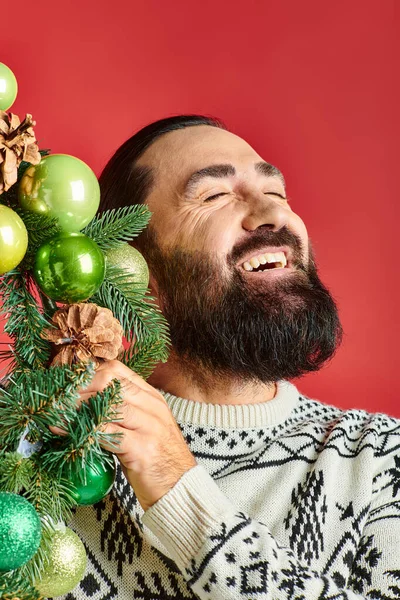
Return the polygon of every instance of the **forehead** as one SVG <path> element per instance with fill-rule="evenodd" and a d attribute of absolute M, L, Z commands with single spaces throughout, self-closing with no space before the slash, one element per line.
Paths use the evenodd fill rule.
<path fill-rule="evenodd" d="M 185 178 L 195 171 L 214 163 L 223 164 L 221 163 L 232 164 L 239 168 L 263 159 L 257 153 L 246 141 L 232 133 L 215 127 L 199 125 L 171 132 L 162 136 L 151 145 L 144 153 L 137 164 L 148 166 L 154 169 L 155 177 L 168 174 L 168 179 Z"/>

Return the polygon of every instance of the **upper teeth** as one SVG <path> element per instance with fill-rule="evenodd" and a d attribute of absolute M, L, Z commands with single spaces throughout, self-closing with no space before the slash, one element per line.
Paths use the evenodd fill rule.
<path fill-rule="evenodd" d="M 255 268 L 259 267 L 261 263 L 262 264 L 271 263 L 280 263 L 281 268 L 285 268 L 287 264 L 287 260 L 284 252 L 280 252 L 276 253 L 267 253 L 253 257 L 248 261 L 244 262 L 242 266 L 246 271 L 251 271 Z M 279 268 L 279 264 L 277 265 Z"/>

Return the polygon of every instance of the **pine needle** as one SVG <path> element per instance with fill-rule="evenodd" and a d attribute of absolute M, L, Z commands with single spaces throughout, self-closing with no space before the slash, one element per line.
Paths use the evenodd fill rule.
<path fill-rule="evenodd" d="M 26 227 L 28 235 L 28 246 L 27 251 L 23 260 L 20 264 L 18 268 L 21 271 L 33 269 L 36 253 L 41 245 L 56 235 L 61 231 L 57 218 L 47 216 L 47 215 L 40 213 L 39 214 L 27 211 L 17 206 L 14 209 L 22 219 Z"/>
<path fill-rule="evenodd" d="M 123 363 L 146 380 L 150 376 L 158 362 L 166 362 L 168 355 L 168 351 L 164 342 L 165 341 L 159 339 L 158 336 L 147 336 L 144 340 L 135 342 L 125 351 L 120 359 Z"/>
<path fill-rule="evenodd" d="M 115 248 L 126 242 L 130 241 L 140 233 L 148 224 L 152 214 L 146 205 L 135 205 L 127 206 L 117 209 L 113 209 L 106 211 L 99 215 L 95 216 L 82 232 L 98 244 L 101 249 L 105 251 Z"/>
<path fill-rule="evenodd" d="M 29 288 L 30 283 L 28 278 L 19 270 L 14 270 L 0 276 L 0 294 L 1 314 L 5 315 L 7 320 L 4 327 L 4 332 L 12 338 L 13 344 L 13 350 L 0 350 L 0 359 L 13 359 L 13 367 L 17 367 L 21 370 L 28 369 L 43 369 L 50 356 L 50 344 L 41 338 L 40 333 L 44 327 L 49 327 L 49 323 L 40 311 L 37 303 Z"/>
<path fill-rule="evenodd" d="M 152 338 L 157 337 L 166 345 L 169 341 L 168 323 L 155 303 L 155 298 L 149 295 L 144 295 L 144 288 L 132 282 L 131 274 L 128 270 L 113 266 L 107 266 L 105 279 L 99 291 L 91 298 L 96 304 L 110 308 L 115 316 L 120 322 L 123 328 L 126 337 L 130 342 L 134 336 L 139 342 L 146 337 Z"/>
<path fill-rule="evenodd" d="M 62 476 L 67 462 L 77 462 L 76 470 L 85 469 L 87 462 L 92 462 L 98 459 L 108 462 L 114 460 L 102 449 L 101 444 L 105 442 L 112 445 L 116 448 L 118 444 L 119 434 L 106 434 L 102 429 L 105 423 L 119 420 L 115 409 L 121 402 L 121 386 L 119 380 L 113 380 L 103 391 L 95 394 L 82 404 L 78 410 L 67 410 L 62 413 L 64 421 L 62 425 L 65 435 L 49 434 L 41 454 L 41 459 L 43 467 Z"/>
<path fill-rule="evenodd" d="M 40 439 L 46 439 L 51 435 L 48 429 L 49 425 L 62 426 L 66 415 L 68 411 L 74 415 L 79 394 L 79 389 L 88 385 L 94 375 L 93 364 L 84 365 L 53 367 L 47 370 L 28 371 L 14 374 L 10 377 L 6 388 L 0 390 L 0 450 L 10 452 L 16 449 L 23 433 L 28 426 L 30 437 L 29 441 L 36 441 Z"/>
<path fill-rule="evenodd" d="M 15 571 L 8 573 L 0 573 L 0 600 L 43 600 L 43 598 L 35 588 L 21 575 Z"/>
<path fill-rule="evenodd" d="M 0 489 L 3 491 L 18 494 L 24 489 L 29 488 L 33 476 L 34 470 L 33 462 L 29 459 L 16 452 L 11 452 L 4 456 L 0 457 Z"/>

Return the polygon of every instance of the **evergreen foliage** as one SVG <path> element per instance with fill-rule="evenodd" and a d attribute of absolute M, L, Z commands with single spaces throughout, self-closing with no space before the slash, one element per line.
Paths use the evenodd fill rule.
<path fill-rule="evenodd" d="M 76 415 L 76 404 L 79 398 L 78 388 L 87 387 L 94 375 L 94 366 L 90 363 L 85 365 L 67 366 L 21 372 L 10 376 L 7 387 L 0 391 L 0 452 L 15 451 L 20 441 L 22 433 L 28 428 L 30 441 L 34 442 L 41 439 L 46 439 L 52 435 L 47 428 L 51 425 L 63 427 L 65 419 L 69 417 L 69 412 Z"/>
<path fill-rule="evenodd" d="M 123 207 L 119 209 L 113 209 L 106 211 L 99 215 L 95 216 L 82 232 L 96 242 L 103 251 L 114 249 L 122 244 L 131 240 L 135 237 L 147 226 L 152 214 L 146 205 L 139 204 Z"/>
<path fill-rule="evenodd" d="M 13 210 L 18 213 L 24 222 L 28 235 L 28 248 L 25 257 L 19 266 L 19 270 L 24 271 L 33 269 L 35 256 L 37 251 L 42 244 L 59 233 L 60 229 L 57 219 L 46 215 L 33 213 L 25 210 L 19 207 L 15 207 Z"/>
<path fill-rule="evenodd" d="M 137 373 L 143 378 L 146 379 L 150 376 L 154 369 L 154 364 L 159 360 L 165 361 L 168 357 L 168 353 L 164 339 L 163 339 L 156 334 L 147 336 L 146 338 L 131 345 L 124 353 L 120 359 L 124 364 Z"/>
<path fill-rule="evenodd" d="M 41 544 L 35 556 L 23 566 L 9 573 L 0 573 L 0 600 L 43 600 L 34 586 L 46 566 L 52 534 L 57 523 L 70 521 L 76 502 L 73 486 L 68 479 L 68 469 L 74 468 L 85 484 L 85 468 L 89 462 L 114 463 L 114 458 L 103 446 L 113 449 L 118 445 L 118 435 L 104 433 L 104 424 L 118 421 L 117 407 L 121 402 L 121 383 L 115 379 L 102 391 L 94 394 L 85 402 L 80 401 L 80 391 L 89 385 L 95 373 L 93 363 L 49 367 L 52 351 L 51 344 L 40 337 L 43 329 L 51 327 L 51 317 L 58 306 L 39 291 L 32 274 L 35 256 L 39 247 L 60 231 L 57 219 L 23 210 L 18 205 L 18 183 L 0 196 L 0 202 L 15 210 L 23 220 L 28 232 L 28 251 L 18 267 L 0 277 L 0 310 L 4 323 L 4 330 L 12 342 L 0 350 L 0 424 L 0 491 L 23 495 L 36 509 L 42 524 Z M 132 272 L 108 265 L 106 271 L 106 277 L 98 292 L 86 301 L 110 309 L 121 324 L 128 346 L 119 359 L 145 379 L 149 377 L 158 361 L 167 361 L 170 340 L 167 323 L 148 290 L 132 281 Z M 108 211 L 95 217 L 83 231 L 105 252 L 132 240 L 148 225 L 151 215 L 147 205 L 137 205 Z M 22 162 L 18 172 L 18 182 L 30 164 Z M 41 150 L 42 157 L 49 154 L 49 150 Z"/>
<path fill-rule="evenodd" d="M 4 332 L 10 336 L 13 343 L 11 348 L 6 348 L 0 351 L 0 360 L 13 359 L 8 369 L 12 368 L 20 370 L 43 369 L 48 360 L 50 355 L 50 344 L 39 336 L 42 329 L 50 325 L 42 313 L 35 298 L 32 293 L 33 285 L 30 275 L 19 270 L 13 270 L 0 277 L 0 312 L 5 318 Z"/>
<path fill-rule="evenodd" d="M 105 279 L 100 289 L 92 298 L 97 305 L 109 308 L 122 325 L 126 339 L 133 343 L 129 352 L 124 354 L 122 358 L 123 363 L 129 359 L 129 366 L 144 378 L 148 377 L 157 362 L 167 360 L 168 352 L 168 345 L 170 341 L 167 322 L 155 303 L 154 297 L 144 294 L 146 290 L 132 282 L 132 275 L 121 267 L 107 266 Z M 135 354 L 139 354 L 135 362 Z"/>
<path fill-rule="evenodd" d="M 0 573 L 0 600 L 41 600 L 41 597 L 39 593 L 33 586 L 21 573 L 17 574 L 14 572 L 9 573 Z"/>

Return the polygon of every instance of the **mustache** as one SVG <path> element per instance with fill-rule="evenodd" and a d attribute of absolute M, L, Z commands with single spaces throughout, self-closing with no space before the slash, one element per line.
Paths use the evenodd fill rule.
<path fill-rule="evenodd" d="M 245 239 L 241 242 L 238 242 L 227 257 L 227 261 L 230 266 L 234 266 L 243 256 L 249 252 L 256 252 L 262 249 L 266 246 L 289 246 L 293 252 L 293 257 L 296 262 L 301 261 L 302 251 L 302 240 L 285 226 L 276 232 L 265 229 L 262 230 L 259 228 L 253 232 L 248 232 Z"/>

